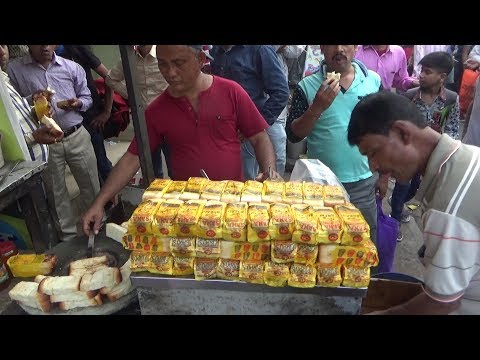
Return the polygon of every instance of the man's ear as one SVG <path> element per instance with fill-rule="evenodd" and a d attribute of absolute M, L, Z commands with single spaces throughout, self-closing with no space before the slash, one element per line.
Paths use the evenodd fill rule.
<path fill-rule="evenodd" d="M 408 121 L 400 120 L 396 120 L 392 125 L 391 130 L 397 133 L 399 136 L 402 142 L 406 145 L 412 142 L 412 134 L 413 128 L 415 125 Z"/>

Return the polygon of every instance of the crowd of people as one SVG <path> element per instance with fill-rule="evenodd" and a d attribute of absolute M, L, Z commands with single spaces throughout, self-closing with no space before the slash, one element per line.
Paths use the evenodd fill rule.
<path fill-rule="evenodd" d="M 284 176 L 287 142 L 307 141 L 307 157 L 319 159 L 334 172 L 348 193 L 351 201 L 362 213 L 370 226 L 372 241 L 376 241 L 377 213 L 376 196 L 385 197 L 389 179 L 397 180 L 391 197 L 392 215 L 399 223 L 398 241 L 402 240 L 401 223 L 410 220 L 404 205 L 415 195 L 423 208 L 424 247 L 420 255 L 425 267 L 425 292 L 403 305 L 390 309 L 385 313 L 480 313 L 480 273 L 480 217 L 474 212 L 475 192 L 479 187 L 480 103 L 477 78 L 480 70 L 480 45 L 319 45 L 323 60 L 310 76 L 297 73 L 308 47 L 300 45 L 136 45 L 134 67 L 142 107 L 144 111 L 156 177 L 163 177 L 161 151 L 166 159 L 169 178 L 184 181 L 204 170 L 212 180 L 260 180 Z M 75 238 L 78 219 L 73 216 L 65 181 L 65 165 L 69 164 L 87 209 L 80 222 L 85 233 L 98 232 L 104 217 L 104 209 L 120 190 L 127 185 L 140 166 L 136 139 L 113 168 L 105 152 L 102 129 L 111 117 L 113 98 L 117 94 L 129 101 L 121 62 L 108 69 L 87 45 L 31 45 L 10 49 L 17 57 L 12 61 L 7 45 L 1 45 L 2 71 L 33 159 L 40 157 L 49 161 L 44 178 L 46 194 L 63 241 Z M 53 137 L 49 127 L 38 126 L 30 107 L 35 96 L 50 87 L 57 90 L 50 100 L 50 114 L 64 131 L 61 137 Z M 104 79 L 105 94 L 100 98 L 90 70 Z M 69 99 L 68 108 L 59 108 L 56 101 Z M 465 123 L 463 134 L 459 130 L 462 119 Z"/>

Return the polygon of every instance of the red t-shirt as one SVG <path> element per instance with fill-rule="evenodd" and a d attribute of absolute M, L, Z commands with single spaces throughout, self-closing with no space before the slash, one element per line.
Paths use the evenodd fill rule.
<path fill-rule="evenodd" d="M 161 144 L 163 136 L 169 145 L 171 152 L 171 168 L 174 180 L 186 180 L 190 177 L 200 177 L 200 169 L 204 169 L 211 180 L 244 180 L 242 167 L 240 142 L 237 133 L 238 129 L 247 138 L 267 129 L 268 125 L 245 90 L 237 83 L 214 75 L 212 86 L 199 94 L 197 114 L 186 97 L 174 98 L 166 90 L 148 106 L 145 113 L 151 152 Z M 138 155 L 136 138 L 134 139 L 127 150 L 133 154 Z"/>

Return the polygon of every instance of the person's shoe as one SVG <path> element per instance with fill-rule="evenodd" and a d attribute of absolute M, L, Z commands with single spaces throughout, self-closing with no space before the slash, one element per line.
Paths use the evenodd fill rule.
<path fill-rule="evenodd" d="M 411 219 L 411 215 L 409 213 L 405 212 L 404 211 L 401 215 L 401 220 L 399 220 L 403 223 L 408 223 Z"/>
<path fill-rule="evenodd" d="M 399 228 L 397 236 L 397 242 L 401 242 L 403 239 L 403 234 L 400 228 Z"/>

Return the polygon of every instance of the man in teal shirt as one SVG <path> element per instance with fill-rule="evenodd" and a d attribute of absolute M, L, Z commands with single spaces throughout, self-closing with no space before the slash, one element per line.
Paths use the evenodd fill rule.
<path fill-rule="evenodd" d="M 297 142 L 307 137 L 307 157 L 319 159 L 333 171 L 342 183 L 349 194 L 351 202 L 360 209 L 370 227 L 372 240 L 376 241 L 376 225 L 377 219 L 375 195 L 377 176 L 370 171 L 367 157 L 360 154 L 357 146 L 352 146 L 348 143 L 347 131 L 351 113 L 356 104 L 366 95 L 379 91 L 381 87 L 381 80 L 378 74 L 368 69 L 359 61 L 353 61 L 357 45 L 320 45 L 325 58 L 318 71 L 300 81 L 293 95 L 292 104 L 286 127 L 288 139 L 292 142 Z M 331 72 L 340 73 L 340 80 L 328 80 L 326 75 Z"/>

